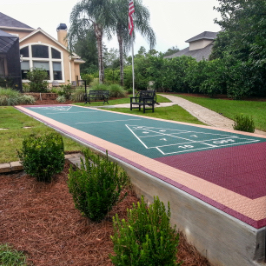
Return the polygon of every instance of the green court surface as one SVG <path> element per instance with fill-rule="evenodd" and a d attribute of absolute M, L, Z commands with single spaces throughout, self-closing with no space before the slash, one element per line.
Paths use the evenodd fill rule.
<path fill-rule="evenodd" d="M 45 116 L 105 140 L 116 144 L 151 158 L 156 158 L 199 151 L 210 150 L 262 142 L 266 142 L 266 139 L 252 136 L 245 136 L 240 134 L 221 131 L 201 127 L 151 119 L 111 112 L 90 108 L 83 108 L 76 106 L 68 106 L 55 106 L 25 107 L 28 109 Z"/>

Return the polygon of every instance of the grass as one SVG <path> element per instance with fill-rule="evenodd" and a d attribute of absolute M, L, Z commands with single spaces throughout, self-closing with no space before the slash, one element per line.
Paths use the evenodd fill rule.
<path fill-rule="evenodd" d="M 15 250 L 11 247 L 6 244 L 2 245 L 0 245 L 0 265 L 3 266 L 15 266 L 13 265 L 20 266 L 26 266 L 26 256 L 21 252 Z"/>
<path fill-rule="evenodd" d="M 241 114 L 252 117 L 254 121 L 256 128 L 260 130 L 266 131 L 266 102 L 258 101 L 252 101 L 232 100 L 228 100 L 208 98 L 189 96 L 179 95 L 175 95 L 183 98 L 212 110 L 223 115 L 224 116 L 229 118 L 233 120 L 237 115 Z"/>
<path fill-rule="evenodd" d="M 132 95 L 127 96 L 129 97 L 112 100 L 109 100 L 109 105 L 123 104 L 128 103 L 129 105 L 130 101 L 130 97 L 132 97 Z M 75 103 L 75 105 L 84 106 L 102 106 L 107 104 L 103 104 L 103 101 L 98 101 L 100 102 L 91 102 L 90 104 L 88 103 Z M 162 96 L 158 95 L 157 96 L 157 101 L 160 103 L 167 102 L 171 102 L 170 100 Z"/>
<path fill-rule="evenodd" d="M 108 110 L 120 112 L 130 114 L 138 115 L 148 117 L 158 118 L 163 119 L 181 122 L 191 123 L 205 125 L 196 118 L 190 114 L 185 110 L 177 105 L 172 105 L 174 106 L 156 108 L 155 112 L 153 113 L 149 110 L 145 113 L 141 112 L 137 109 L 133 109 L 132 111 L 128 108 L 104 108 L 104 110 Z"/>
<path fill-rule="evenodd" d="M 23 139 L 30 134 L 35 133 L 39 135 L 44 135 L 45 133 L 56 132 L 51 128 L 50 128 L 30 117 L 20 112 L 12 107 L 0 107 L 0 129 L 6 129 L 4 130 L 0 130 L 0 137 L 1 141 L 0 150 L 0 163 L 5 163 L 19 160 L 17 154 L 17 150 L 21 148 Z M 81 150 L 83 146 L 72 140 L 68 138 L 63 136 L 65 148 L 65 151 L 72 151 Z M 30 128 L 24 128 L 28 126 Z"/>

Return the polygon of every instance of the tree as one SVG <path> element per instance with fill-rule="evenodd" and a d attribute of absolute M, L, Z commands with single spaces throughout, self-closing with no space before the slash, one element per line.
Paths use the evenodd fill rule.
<path fill-rule="evenodd" d="M 163 56 L 169 56 L 175 53 L 179 52 L 179 50 L 177 46 L 174 46 L 170 48 L 164 53 L 163 52 Z"/>
<path fill-rule="evenodd" d="M 243 87 L 246 94 L 254 94 L 261 95 L 266 94 L 266 41 L 266 0 L 258 0 L 254 1 L 250 0 L 218 0 L 220 6 L 215 8 L 221 15 L 221 20 L 216 20 L 216 23 L 222 27 L 222 32 L 219 33 L 214 45 L 211 59 L 218 58 L 224 59 L 233 76 L 241 77 L 241 81 L 237 77 L 232 87 L 236 87 L 235 84 L 239 84 L 239 89 L 240 91 Z M 249 73 L 248 77 L 246 73 Z"/>
<path fill-rule="evenodd" d="M 98 55 L 96 39 L 93 29 L 91 29 L 87 31 L 84 31 L 84 33 L 79 35 L 77 41 L 74 45 L 74 50 L 80 57 L 86 61 L 84 64 L 81 64 L 81 73 L 86 74 L 90 74 L 95 73 L 98 69 Z"/>
<path fill-rule="evenodd" d="M 124 52 L 123 45 L 126 50 L 130 48 L 132 44 L 131 42 L 131 38 L 128 32 L 128 0 L 113 0 L 113 13 L 115 18 L 115 22 L 113 26 L 113 32 L 116 32 L 117 37 L 119 45 L 120 65 L 120 82 L 123 87 L 124 84 L 124 62 L 123 58 Z M 135 0 L 134 3 L 135 11 L 133 16 L 134 24 L 134 29 L 140 32 L 140 34 L 146 37 L 150 45 L 150 49 L 154 47 L 156 41 L 155 34 L 149 24 L 150 14 L 148 8 L 142 5 L 142 0 Z M 133 31 L 133 39 L 135 39 L 135 35 Z"/>
<path fill-rule="evenodd" d="M 110 25 L 114 25 L 114 18 L 112 12 L 110 12 L 111 8 L 111 1 L 105 0 L 83 0 L 79 3 L 78 3 L 73 7 L 70 18 L 71 25 L 68 37 L 69 37 L 70 50 L 76 42 L 79 36 L 86 30 L 93 29 L 96 39 L 97 43 L 98 55 L 99 77 L 99 82 L 102 83 L 104 82 L 104 69 L 102 47 L 102 42 L 103 34 L 105 33 L 110 37 L 109 28 L 110 30 Z"/>

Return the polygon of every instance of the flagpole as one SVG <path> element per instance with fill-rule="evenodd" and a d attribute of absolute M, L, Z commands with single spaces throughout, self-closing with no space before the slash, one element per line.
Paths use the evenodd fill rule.
<path fill-rule="evenodd" d="M 133 33 L 131 37 L 132 37 L 132 75 L 133 89 L 133 97 L 135 97 L 135 87 L 134 76 L 135 78 L 134 73 L 134 48 L 133 37 Z"/>

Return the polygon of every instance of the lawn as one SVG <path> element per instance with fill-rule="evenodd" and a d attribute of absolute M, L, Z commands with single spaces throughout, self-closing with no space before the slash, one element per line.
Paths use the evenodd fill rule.
<path fill-rule="evenodd" d="M 137 109 L 130 110 L 129 108 L 104 108 L 104 110 L 108 110 L 120 112 L 125 113 L 138 115 L 163 119 L 181 122 L 184 122 L 198 124 L 205 125 L 196 118 L 190 114 L 185 110 L 179 106 L 177 105 L 172 105 L 174 106 L 156 108 L 155 112 L 153 113 L 149 110 L 145 113 L 141 112 Z"/>
<path fill-rule="evenodd" d="M 236 115 L 241 114 L 247 115 L 252 117 L 254 121 L 256 128 L 261 130 L 266 131 L 266 102 L 260 101 L 255 101 L 233 100 L 228 100 L 208 98 L 198 97 L 193 96 L 175 95 L 183 98 L 212 110 L 223 115 L 233 120 Z"/>
<path fill-rule="evenodd" d="M 129 97 L 112 100 L 109 100 L 109 105 L 123 104 L 130 103 L 130 97 L 134 96 L 132 95 L 127 96 Z M 91 102 L 90 104 L 88 103 L 75 103 L 75 105 L 84 106 L 102 106 L 107 104 L 103 104 L 103 101 L 98 101 L 100 102 Z M 162 103 L 167 102 L 171 102 L 170 100 L 162 96 L 158 95 L 157 96 L 157 102 Z"/>
<path fill-rule="evenodd" d="M 12 107 L 4 107 L 0 106 L 0 137 L 1 141 L 0 150 L 0 163 L 4 163 L 14 161 L 18 161 L 17 150 L 21 148 L 23 139 L 27 136 L 31 134 L 35 133 L 39 135 L 44 135 L 45 133 L 56 132 L 50 128 L 30 117 L 20 112 Z M 63 137 L 64 139 L 65 151 L 72 151 L 81 150 L 83 146 L 74 141 L 69 138 Z"/>

